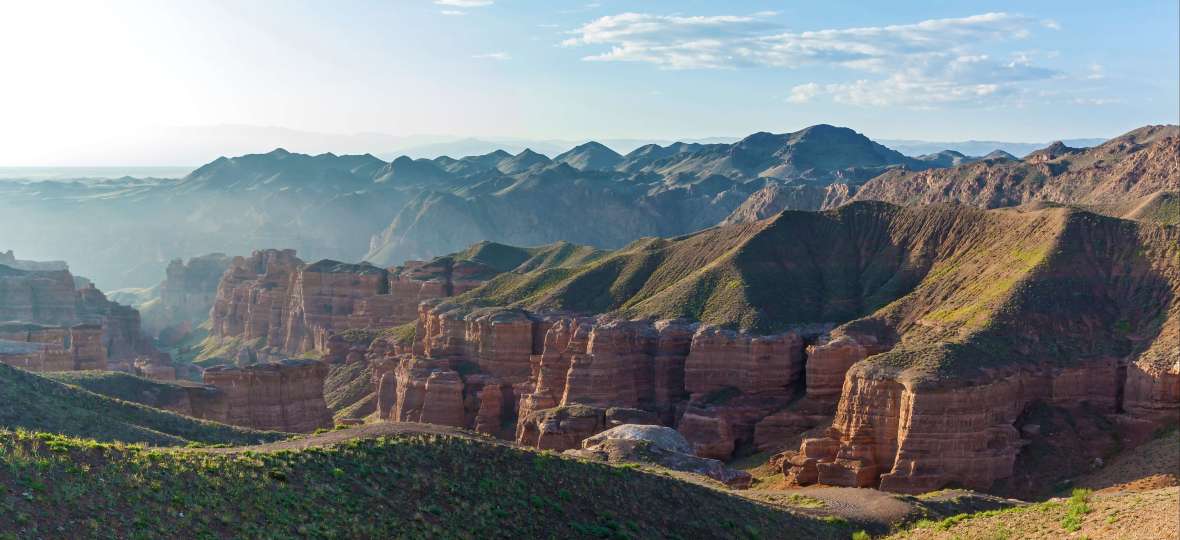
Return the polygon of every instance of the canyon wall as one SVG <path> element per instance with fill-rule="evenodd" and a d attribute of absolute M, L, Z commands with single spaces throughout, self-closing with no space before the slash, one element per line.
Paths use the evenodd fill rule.
<path fill-rule="evenodd" d="M 219 283 L 230 263 L 230 258 L 220 252 L 191 258 L 187 262 L 181 259 L 173 259 L 166 269 L 166 278 L 158 285 L 158 300 L 140 306 L 145 331 L 168 345 L 182 340 L 192 332 L 194 328 L 209 317 Z"/>
<path fill-rule="evenodd" d="M 309 265 L 297 258 L 294 250 L 260 250 L 247 257 L 235 257 L 220 280 L 210 313 L 213 335 L 222 338 L 233 338 L 265 357 L 283 357 L 315 350 L 327 353 L 332 336 L 349 329 L 386 328 L 414 322 L 420 302 L 460 294 L 483 283 L 472 276 L 488 274 L 480 263 L 443 258 L 430 262 L 411 261 L 400 267 L 385 269 L 366 263 L 350 264 L 324 260 Z"/>
<path fill-rule="evenodd" d="M 375 364 L 373 379 L 379 417 L 400 421 L 426 421 L 469 428 L 516 439 L 520 443 L 553 450 L 579 449 L 582 439 L 620 424 L 661 424 L 679 428 L 699 455 L 727 459 L 741 446 L 752 444 L 758 422 L 788 405 L 802 390 L 804 339 L 794 331 L 762 337 L 679 320 L 631 321 L 608 317 L 581 317 L 558 314 L 539 314 L 508 308 L 471 309 L 437 300 L 420 305 L 416 339 L 410 347 L 374 341 L 367 359 Z"/>
<path fill-rule="evenodd" d="M 328 366 L 318 361 L 310 360 L 288 360 L 280 362 L 259 364 L 243 368 L 221 366 L 205 369 L 204 383 L 215 388 L 218 392 L 205 394 L 201 400 L 192 404 L 194 416 L 219 422 L 259 429 L 303 433 L 332 426 L 332 420 L 323 397 L 323 385 Z"/>
<path fill-rule="evenodd" d="M 84 370 L 104 370 L 108 368 L 106 349 L 103 345 L 103 327 L 98 325 L 76 325 L 69 327 L 46 326 L 24 323 L 7 323 L 0 326 L 0 361 L 11 366 L 37 372 Z"/>
<path fill-rule="evenodd" d="M 47 343 L 43 348 L 24 361 L 30 370 L 40 365 L 62 367 L 70 364 L 60 355 L 68 353 L 74 366 L 65 369 L 129 369 L 130 363 L 140 356 L 155 354 L 154 346 L 142 334 L 138 310 L 108 300 L 105 295 L 91 284 L 75 290 L 75 280 L 68 270 L 20 270 L 0 265 L 0 320 L 18 323 L 15 327 L 40 328 L 34 331 L 16 332 L 17 336 L 5 338 L 17 341 Z"/>

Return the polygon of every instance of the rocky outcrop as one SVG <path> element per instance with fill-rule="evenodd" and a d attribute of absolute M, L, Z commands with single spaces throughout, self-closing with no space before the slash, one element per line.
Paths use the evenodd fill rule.
<path fill-rule="evenodd" d="M 428 263 L 414 262 L 391 269 L 380 268 L 367 263 L 351 264 L 325 259 L 308 265 L 296 257 L 294 250 L 264 250 L 255 252 L 248 258 L 236 257 L 220 280 L 210 316 L 214 335 L 223 338 L 234 338 L 267 356 L 294 355 L 317 349 L 334 357 L 341 351 L 329 350 L 334 336 L 349 330 L 389 328 L 414 321 L 418 316 L 418 305 L 424 301 L 444 298 L 470 290 L 494 273 L 481 263 L 443 258 Z"/>
<path fill-rule="evenodd" d="M 78 321 L 78 297 L 71 274 L 66 270 L 33 271 L 19 270 L 5 266 L 0 266 L 0 321 L 18 321 L 31 323 L 57 325 L 74 323 Z"/>
<path fill-rule="evenodd" d="M 98 325 L 77 325 L 70 327 L 55 327 L 21 323 L 0 324 L 0 362 L 31 371 L 42 372 L 51 371 L 104 370 L 108 368 L 106 349 L 103 345 L 103 328 Z"/>
<path fill-rule="evenodd" d="M 235 257 L 220 281 L 210 316 L 213 334 L 222 337 L 236 337 L 247 342 L 256 342 L 264 346 L 281 346 L 290 298 L 289 292 L 294 276 L 304 263 L 297 258 L 294 250 L 263 250 L 254 252 L 249 258 Z"/>
<path fill-rule="evenodd" d="M 197 326 L 209 318 L 211 309 L 217 297 L 218 284 L 232 261 L 225 254 L 214 253 L 191 258 L 186 262 L 181 259 L 173 259 L 166 269 L 166 277 L 158 286 L 158 300 L 149 306 L 140 306 L 143 317 L 144 330 L 150 335 L 155 336 L 167 343 L 177 343 L 185 337 Z"/>
<path fill-rule="evenodd" d="M 750 485 L 752 478 L 749 473 L 727 467 L 719 460 L 698 457 L 694 455 L 692 446 L 675 430 L 662 426 L 623 424 L 584 439 L 580 449 L 566 451 L 566 454 L 586 459 L 595 459 L 613 463 L 626 462 L 652 464 L 674 470 L 693 473 L 708 477 L 733 487 L 744 488 Z"/>
<path fill-rule="evenodd" d="M 493 376 L 479 373 L 464 374 L 453 368 L 451 361 L 444 359 L 426 359 L 407 355 L 397 360 L 392 370 L 381 368 L 374 370 L 377 381 L 377 410 L 380 417 L 395 421 L 429 423 L 467 428 L 495 435 L 500 434 L 504 418 L 505 392 L 503 383 Z"/>
<path fill-rule="evenodd" d="M 73 278 L 68 270 L 19 270 L 0 265 L 0 321 L 11 321 L 33 326 L 57 327 L 52 332 L 64 336 L 76 335 L 76 341 L 64 340 L 63 349 L 72 351 L 74 366 L 66 369 L 106 369 L 108 359 L 121 365 L 128 363 L 139 355 L 154 352 L 154 347 L 142 334 L 138 310 L 108 300 L 105 295 L 91 284 L 75 291 Z M 47 358 L 49 365 L 66 365 Z M 32 366 L 40 361 L 30 360 Z M 50 341 L 58 341 L 56 335 Z"/>
<path fill-rule="evenodd" d="M 218 390 L 220 397 L 213 402 L 202 405 L 203 418 L 230 424 L 261 429 L 304 433 L 332 426 L 332 419 L 324 400 L 323 388 L 328 369 L 325 364 L 312 360 L 288 360 L 280 362 L 259 364 L 243 368 L 221 366 L 205 369 L 204 382 Z"/>
<path fill-rule="evenodd" d="M 833 424 L 825 438 L 805 440 L 798 454 L 791 457 L 787 473 L 801 482 L 856 487 L 878 487 L 885 490 L 909 493 L 932 491 L 952 482 L 974 489 L 987 489 L 996 481 L 1011 475 L 1016 457 L 1024 443 L 1014 423 L 1028 405 L 1039 400 L 1066 408 L 1086 407 L 1109 414 L 1117 412 L 1116 402 L 1118 393 L 1117 361 L 1113 359 L 1074 368 L 1031 368 L 996 375 L 955 387 L 942 387 L 889 380 L 862 368 L 849 372 Z"/>

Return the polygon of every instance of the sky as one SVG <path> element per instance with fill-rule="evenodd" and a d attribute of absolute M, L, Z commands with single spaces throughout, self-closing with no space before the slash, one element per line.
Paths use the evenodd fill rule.
<path fill-rule="evenodd" d="M 301 144 L 335 152 L 378 152 L 408 141 L 427 142 L 446 136 L 585 140 L 598 138 L 683 139 L 793 131 L 817 123 L 840 124 L 881 139 L 1049 141 L 1063 138 L 1110 137 L 1148 123 L 1176 123 L 1180 114 L 1180 10 L 1176 1 L 873 2 L 464 0 L 308 1 L 181 1 L 31 2 L 0 0 L 0 166 L 67 165 L 189 165 L 209 153 L 266 145 L 302 134 Z"/>

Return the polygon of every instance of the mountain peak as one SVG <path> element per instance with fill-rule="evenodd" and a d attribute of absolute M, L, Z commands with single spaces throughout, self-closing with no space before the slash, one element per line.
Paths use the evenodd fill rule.
<path fill-rule="evenodd" d="M 606 146 L 595 141 L 589 141 L 573 148 L 555 157 L 553 161 L 567 164 L 578 170 L 608 170 L 613 169 L 624 160 L 623 156 Z"/>

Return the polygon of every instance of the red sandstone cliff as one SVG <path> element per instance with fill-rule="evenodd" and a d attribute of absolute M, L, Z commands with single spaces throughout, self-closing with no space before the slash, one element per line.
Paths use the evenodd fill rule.
<path fill-rule="evenodd" d="M 204 382 L 216 388 L 217 394 L 201 404 L 194 404 L 194 409 L 200 417 L 225 423 L 261 429 L 304 433 L 332 426 L 332 420 L 323 397 L 323 385 L 328 367 L 319 361 L 288 361 L 260 364 L 243 368 L 218 366 L 204 371 Z"/>
<path fill-rule="evenodd" d="M 330 336 L 348 329 L 393 327 L 416 320 L 419 302 L 459 294 L 482 283 L 477 277 L 488 274 L 487 269 L 479 263 L 444 258 L 428 263 L 414 262 L 392 269 L 382 269 L 366 263 L 349 264 L 325 260 L 308 265 L 296 257 L 294 250 L 264 250 L 255 252 L 249 257 L 234 257 L 220 282 L 210 314 L 214 336 L 239 338 L 252 347 L 277 356 L 292 355 L 312 350 L 327 352 Z"/>
<path fill-rule="evenodd" d="M 28 358 L 25 364 L 30 370 L 42 365 L 68 369 L 107 369 L 109 359 L 114 367 L 121 367 L 139 356 L 156 352 L 154 346 L 142 335 L 138 310 L 111 301 L 91 283 L 75 291 L 75 280 L 68 270 L 20 270 L 0 265 L 0 321 L 12 321 L 43 328 L 5 339 L 52 344 L 42 351 Z M 69 353 L 69 362 L 60 356 L 63 351 Z"/>

